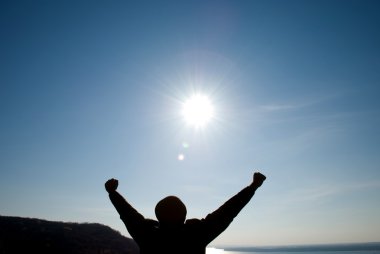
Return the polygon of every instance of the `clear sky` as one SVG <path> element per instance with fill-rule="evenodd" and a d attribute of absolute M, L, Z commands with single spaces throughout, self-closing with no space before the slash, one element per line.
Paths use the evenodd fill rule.
<path fill-rule="evenodd" d="M 119 179 L 119 192 L 146 217 L 154 218 L 154 205 L 166 195 L 178 195 L 188 207 L 188 217 L 204 217 L 251 182 L 254 171 L 261 171 L 269 178 L 227 230 L 214 241 L 212 245 L 267 245 L 380 241 L 380 99 L 380 1 L 375 1 L 144 1 L 0 1 L 0 214 L 72 222 L 95 222 L 108 225 L 124 234 L 128 234 L 104 190 L 104 182 L 111 177 Z M 183 103 L 194 94 L 202 94 L 208 97 L 214 108 L 213 118 L 203 128 L 195 128 L 184 121 L 181 114 Z"/>

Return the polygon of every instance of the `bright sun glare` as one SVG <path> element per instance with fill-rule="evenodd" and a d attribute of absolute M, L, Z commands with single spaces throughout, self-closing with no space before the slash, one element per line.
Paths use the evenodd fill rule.
<path fill-rule="evenodd" d="M 183 105 L 182 114 L 186 122 L 196 128 L 204 127 L 213 117 L 214 115 L 214 108 L 210 100 L 207 96 L 200 94 L 196 94 L 189 98 Z"/>
<path fill-rule="evenodd" d="M 207 249 L 206 247 L 206 254 L 223 254 L 224 252 L 224 250 L 222 249 L 217 249 L 212 247 L 208 247 Z"/>

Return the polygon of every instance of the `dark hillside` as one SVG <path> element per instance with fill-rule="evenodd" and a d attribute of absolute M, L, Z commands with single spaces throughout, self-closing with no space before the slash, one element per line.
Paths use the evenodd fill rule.
<path fill-rule="evenodd" d="M 57 222 L 31 218 L 0 216 L 0 254 L 19 253 L 53 253 L 58 254 L 62 253 L 85 254 L 99 253 L 116 254 L 138 254 L 138 248 L 132 239 L 124 237 L 118 232 L 107 226 L 95 223 L 77 223 Z"/>

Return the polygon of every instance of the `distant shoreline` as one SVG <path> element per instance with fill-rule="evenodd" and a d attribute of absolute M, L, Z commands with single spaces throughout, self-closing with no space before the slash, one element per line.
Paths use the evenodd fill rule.
<path fill-rule="evenodd" d="M 243 247 L 231 246 L 217 246 L 217 248 L 222 248 L 226 251 L 251 252 L 302 252 L 325 251 L 380 251 L 380 242 L 369 242 L 365 243 L 347 243 L 325 244 L 316 244 L 294 245 L 268 246 L 247 246 Z"/>

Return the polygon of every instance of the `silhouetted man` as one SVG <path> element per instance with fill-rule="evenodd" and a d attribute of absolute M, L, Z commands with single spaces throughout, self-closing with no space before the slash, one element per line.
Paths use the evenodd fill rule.
<path fill-rule="evenodd" d="M 111 201 L 114 205 L 132 238 L 136 241 L 140 249 L 140 254 L 164 253 L 165 254 L 205 254 L 206 246 L 228 227 L 233 220 L 243 208 L 250 200 L 256 191 L 262 184 L 266 178 L 263 174 L 258 172 L 254 173 L 252 183 L 227 201 L 221 207 L 209 214 L 203 219 L 190 219 L 186 220 L 186 207 L 179 198 L 173 196 L 169 196 L 159 201 L 155 208 L 155 213 L 158 220 L 147 219 L 133 208 L 116 190 L 118 186 L 118 180 L 114 179 L 110 179 L 105 183 L 105 187 L 109 195 Z"/>

